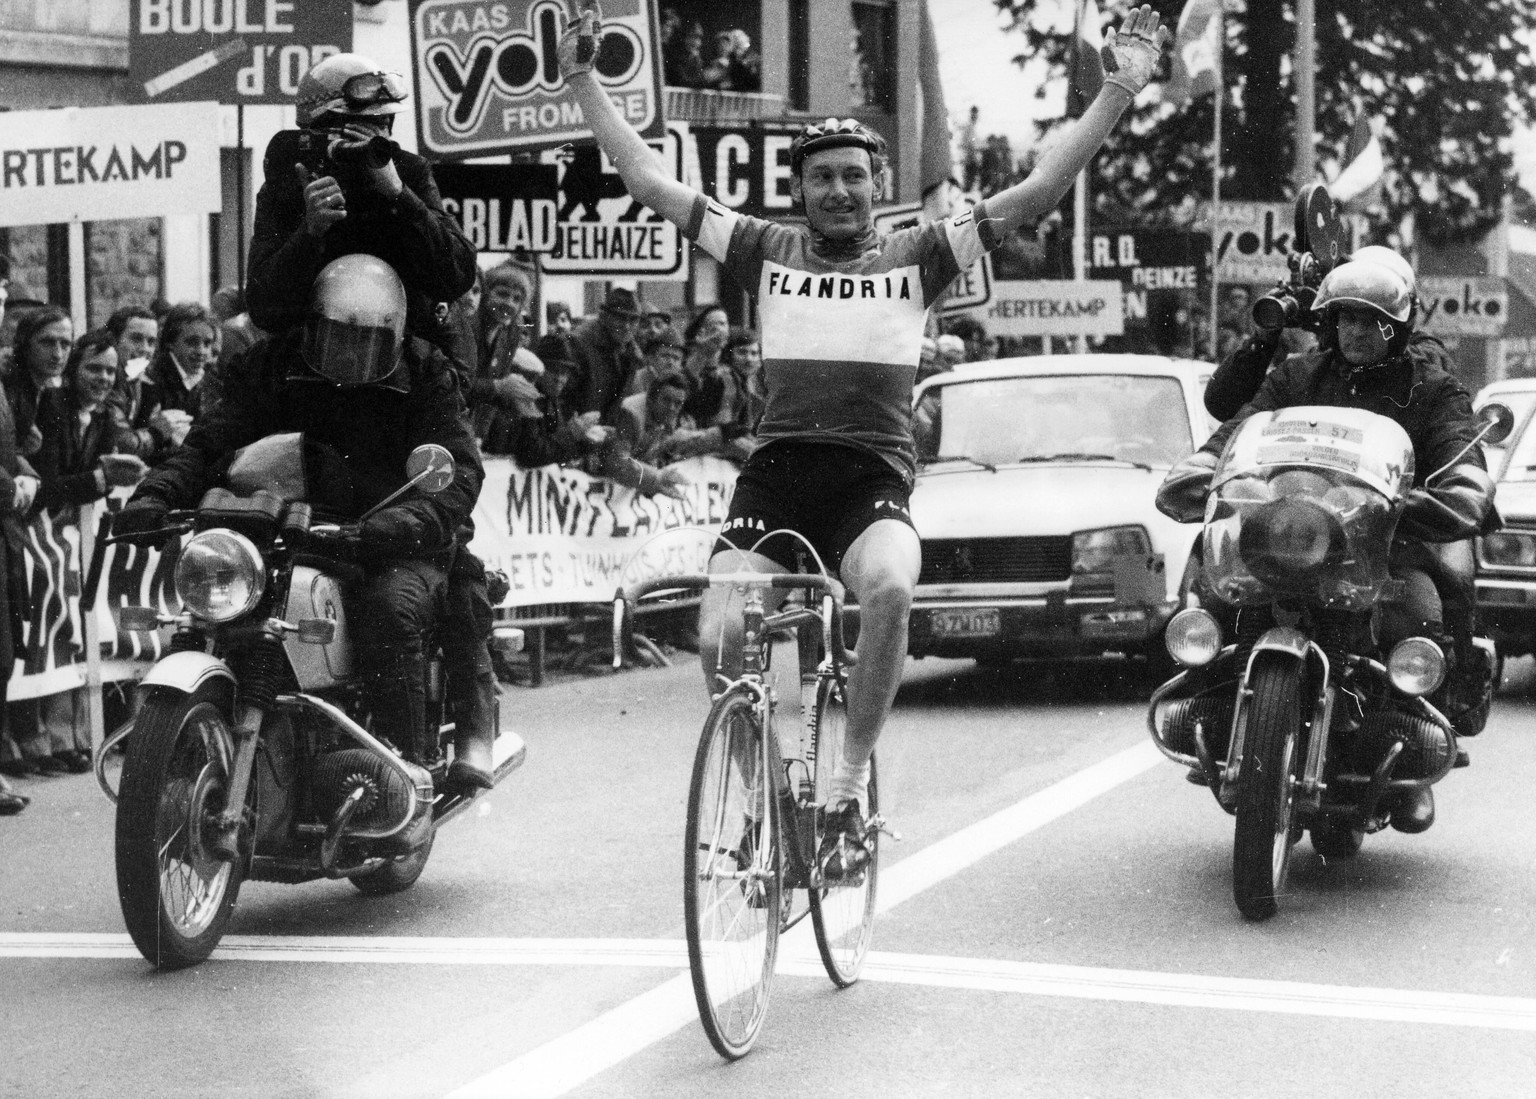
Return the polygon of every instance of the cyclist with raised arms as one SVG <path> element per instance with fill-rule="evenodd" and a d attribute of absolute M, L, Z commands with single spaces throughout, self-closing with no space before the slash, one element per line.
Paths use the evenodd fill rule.
<path fill-rule="evenodd" d="M 853 119 L 807 125 L 791 144 L 791 194 L 809 225 L 780 224 L 736 213 L 674 178 L 617 110 L 591 70 L 601 29 L 591 11 L 567 27 L 557 50 L 562 71 L 593 133 L 633 197 L 674 224 L 755 293 L 759 308 L 766 407 L 757 431 L 759 446 L 741 471 L 710 571 L 791 571 L 796 564 L 797 540 L 762 535 L 788 528 L 806 537 L 859 601 L 861 624 L 848 690 L 844 758 L 835 762 L 827 825 L 849 870 L 866 854 L 862 811 L 873 750 L 898 688 L 907 647 L 909 610 L 920 569 L 920 543 L 907 508 L 916 465 L 909 407 L 928 309 L 954 278 L 1015 229 L 1052 212 L 1155 69 L 1169 34 L 1149 5 L 1141 6 L 1105 37 L 1105 84 L 1087 111 L 1058 137 L 1026 179 L 954 218 L 882 235 L 872 228 L 872 207 L 885 182 L 886 146 L 878 134 Z M 728 615 L 729 588 L 706 591 L 699 622 L 705 681 L 714 690 L 717 653 L 723 652 L 726 675 L 739 668 L 740 616 Z"/>

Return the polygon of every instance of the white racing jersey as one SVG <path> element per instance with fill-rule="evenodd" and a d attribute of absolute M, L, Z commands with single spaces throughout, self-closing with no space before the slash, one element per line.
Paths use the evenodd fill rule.
<path fill-rule="evenodd" d="M 755 295 L 759 311 L 766 409 L 755 434 L 763 445 L 786 439 L 839 442 L 877 452 L 911 480 L 916 466 L 911 426 L 911 401 L 928 309 L 954 278 L 996 243 L 977 231 L 982 206 L 950 219 L 873 236 L 863 254 L 838 262 L 814 254 L 809 227 L 782 224 L 736 213 L 701 194 L 696 202 L 685 233 Z"/>

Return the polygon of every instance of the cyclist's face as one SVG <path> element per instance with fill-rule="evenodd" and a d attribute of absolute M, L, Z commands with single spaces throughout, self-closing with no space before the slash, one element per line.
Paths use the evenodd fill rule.
<path fill-rule="evenodd" d="M 872 207 L 877 188 L 869 153 L 861 148 L 841 147 L 814 153 L 805 159 L 799 177 L 791 179 L 792 196 L 803 202 L 811 227 L 832 239 L 847 239 L 863 233 L 870 225 Z"/>

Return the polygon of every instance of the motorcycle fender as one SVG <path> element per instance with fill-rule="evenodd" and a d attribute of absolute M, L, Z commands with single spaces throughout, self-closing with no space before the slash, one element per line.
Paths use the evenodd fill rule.
<path fill-rule="evenodd" d="M 235 678 L 229 667 L 223 660 L 203 652 L 185 651 L 170 654 L 158 661 L 140 681 L 140 687 L 165 687 L 190 695 L 209 682 L 218 679 L 226 680 L 232 689 L 235 685 Z"/>
<path fill-rule="evenodd" d="M 1289 627 L 1275 627 L 1265 632 L 1254 645 L 1252 650 L 1255 654 L 1262 651 L 1281 652 L 1295 657 L 1300 660 L 1305 660 L 1309 653 L 1311 642 L 1303 632 Z"/>

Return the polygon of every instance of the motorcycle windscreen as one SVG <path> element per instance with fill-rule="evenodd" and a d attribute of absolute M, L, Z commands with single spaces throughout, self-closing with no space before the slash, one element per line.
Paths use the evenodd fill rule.
<path fill-rule="evenodd" d="M 1205 580 L 1220 600 L 1241 605 L 1290 598 L 1337 609 L 1366 610 L 1374 604 L 1388 578 L 1387 561 L 1392 535 L 1414 475 L 1412 445 L 1396 423 L 1363 410 L 1307 407 L 1255 414 L 1238 429 L 1223 454 L 1207 504 L 1204 538 Z"/>

